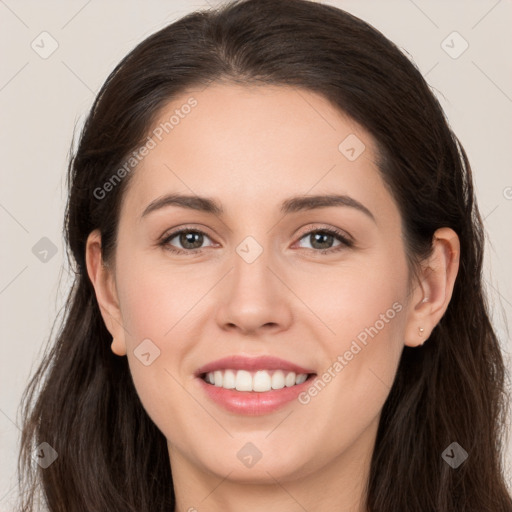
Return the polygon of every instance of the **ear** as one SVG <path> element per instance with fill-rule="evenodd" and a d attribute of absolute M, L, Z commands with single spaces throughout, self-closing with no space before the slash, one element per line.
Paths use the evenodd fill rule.
<path fill-rule="evenodd" d="M 126 347 L 125 332 L 122 321 L 122 317 L 118 299 L 114 275 L 110 268 L 104 263 L 101 250 L 101 234 L 99 230 L 95 230 L 89 234 L 86 244 L 86 260 L 87 272 L 95 290 L 97 301 L 100 307 L 100 311 L 107 329 L 113 337 L 111 349 L 116 354 L 122 356 L 126 355 Z"/>
<path fill-rule="evenodd" d="M 413 347 L 423 344 L 445 313 L 451 298 L 459 266 L 460 252 L 460 243 L 457 234 L 450 228 L 439 228 L 433 235 L 433 250 L 431 256 L 423 263 L 419 281 L 414 290 L 405 332 L 405 345 Z"/>

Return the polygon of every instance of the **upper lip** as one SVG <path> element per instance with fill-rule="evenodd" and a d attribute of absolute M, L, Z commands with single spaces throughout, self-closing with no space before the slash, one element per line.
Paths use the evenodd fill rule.
<path fill-rule="evenodd" d="M 305 368 L 291 362 L 272 356 L 265 356 L 251 357 L 239 355 L 232 355 L 209 363 L 199 368 L 195 374 L 198 377 L 202 375 L 216 370 L 229 369 L 237 369 L 249 371 L 264 370 L 276 370 L 280 369 L 285 370 L 299 374 L 310 374 L 315 373 L 313 370 Z"/>

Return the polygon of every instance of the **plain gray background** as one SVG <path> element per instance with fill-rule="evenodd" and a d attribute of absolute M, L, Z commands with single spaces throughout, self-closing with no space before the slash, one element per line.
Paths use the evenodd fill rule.
<path fill-rule="evenodd" d="M 65 176 L 68 154 L 75 126 L 79 129 L 97 91 L 118 61 L 142 39 L 190 11 L 219 4 L 195 1 L 28 1 L 0 0 L 0 43 L 2 50 L 2 67 L 0 71 L 1 147 L 0 233 L 2 237 L 0 287 L 1 333 L 0 418 L 0 510 L 11 510 L 15 495 L 19 426 L 17 410 L 22 391 L 39 360 L 53 323 L 62 306 L 70 284 L 62 236 L 63 215 L 66 199 Z M 437 1 L 415 0 L 377 1 L 331 1 L 324 2 L 344 9 L 372 24 L 405 51 L 416 64 L 438 97 L 453 129 L 466 149 L 472 165 L 479 206 L 488 235 L 485 260 L 485 277 L 493 320 L 501 340 L 508 369 L 512 371 L 512 346 L 507 327 L 512 316 L 512 241 L 511 237 L 512 203 L 511 143 L 512 113 L 512 62 L 510 58 L 512 5 L 510 0 Z M 512 444 L 508 439 L 506 460 L 509 476 L 512 481 Z M 53 246 L 56 252 L 41 253 L 41 247 Z"/>

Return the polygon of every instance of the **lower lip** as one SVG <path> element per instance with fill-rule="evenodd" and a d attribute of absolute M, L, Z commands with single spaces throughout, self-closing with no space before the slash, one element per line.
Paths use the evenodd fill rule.
<path fill-rule="evenodd" d="M 267 414 L 272 413 L 297 398 L 300 393 L 310 386 L 316 375 L 312 375 L 304 382 L 300 384 L 276 390 L 271 390 L 266 392 L 242 391 L 230 390 L 210 384 L 198 377 L 200 385 L 210 399 L 225 409 L 231 412 L 252 416 Z"/>

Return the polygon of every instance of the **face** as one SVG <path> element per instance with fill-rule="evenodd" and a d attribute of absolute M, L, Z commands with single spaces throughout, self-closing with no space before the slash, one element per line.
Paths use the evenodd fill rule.
<path fill-rule="evenodd" d="M 409 276 L 398 208 L 378 172 L 374 142 L 367 132 L 316 93 L 285 87 L 214 84 L 202 91 L 193 90 L 172 101 L 160 113 L 150 135 L 154 142 L 135 170 L 122 202 L 115 261 L 111 276 L 115 304 L 104 318 L 115 337 L 113 351 L 127 356 L 136 389 L 147 412 L 168 440 L 171 464 L 181 464 L 216 476 L 245 481 L 290 480 L 310 475 L 342 461 L 345 468 L 354 468 L 357 460 L 369 456 L 382 407 L 390 391 L 403 346 L 410 311 Z M 196 373 L 206 365 L 230 356 L 243 358 L 222 364 L 212 379 L 230 381 L 230 375 L 241 390 L 247 385 L 282 388 L 269 391 L 228 390 L 206 382 Z M 207 202 L 194 201 L 195 208 L 170 201 L 157 202 L 169 194 L 206 198 L 219 207 L 214 212 L 199 208 Z M 288 375 L 294 364 L 307 372 L 308 380 L 296 386 Z M 179 109 L 180 114 L 167 133 L 155 130 Z M 300 202 L 296 197 L 341 196 L 335 201 Z M 267 360 L 250 367 L 251 360 L 267 355 L 284 361 Z"/>

